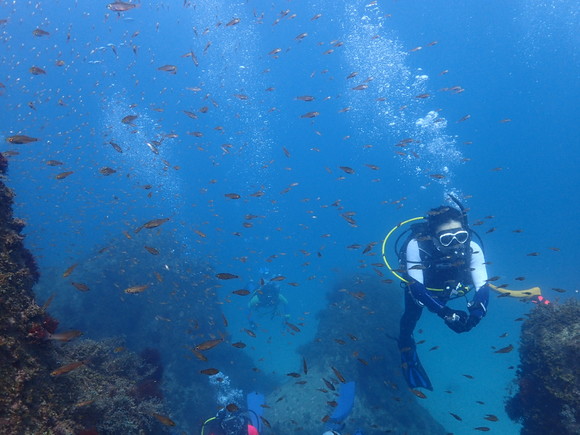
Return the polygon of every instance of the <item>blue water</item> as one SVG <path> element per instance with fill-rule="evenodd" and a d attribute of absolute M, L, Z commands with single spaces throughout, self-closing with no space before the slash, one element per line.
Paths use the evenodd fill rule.
<path fill-rule="evenodd" d="M 68 266 L 92 257 L 110 241 L 154 218 L 170 217 L 160 230 L 173 237 L 175 256 L 206 259 L 216 271 L 238 274 L 239 280 L 224 283 L 215 302 L 223 304 L 233 341 L 244 337 L 246 300 L 229 295 L 265 266 L 301 285 L 284 287 L 294 321 L 304 323 L 302 334 L 256 342 L 255 348 L 244 350 L 264 372 L 280 374 L 295 370 L 300 361 L 296 348 L 314 337 L 317 312 L 325 307 L 325 292 L 338 277 L 358 273 L 381 256 L 365 257 L 346 246 L 380 241 L 391 227 L 444 202 L 450 191 L 463 198 L 472 222 L 485 220 L 477 229 L 484 240 L 490 275 L 516 288 L 540 285 L 549 299 L 556 301 L 579 296 L 576 260 L 580 142 L 578 115 L 580 58 L 580 6 L 574 1 L 401 2 L 252 1 L 140 2 L 139 7 L 119 14 L 106 10 L 107 2 L 3 2 L 0 6 L 1 64 L 1 135 L 26 134 L 40 140 L 26 145 L 2 144 L 0 151 L 13 151 L 7 182 L 16 192 L 15 215 L 27 219 L 26 244 L 38 259 L 42 273 L 60 275 Z M 518 343 L 519 317 L 531 307 L 511 299 L 493 299 L 485 322 L 468 335 L 454 336 L 433 316 L 425 315 L 420 326 L 429 342 L 441 343 L 438 352 L 421 352 L 437 391 L 421 402 L 449 432 L 462 433 L 486 422 L 481 418 L 490 412 L 501 418 L 493 427 L 498 433 L 518 433 L 518 426 L 508 421 L 502 403 L 518 362 L 516 352 L 497 356 L 490 348 Z M 61 312 L 84 295 L 59 293 L 53 307 Z M 92 309 L 106 320 L 109 310 L 96 299 Z M 162 313 L 170 318 L 188 316 L 176 307 Z M 120 122 L 126 115 L 138 115 L 133 126 Z M 104 166 L 118 171 L 107 177 L 98 172 Z M 45 69 L 47 74 L 31 75 L 32 65 Z M 165 65 L 176 65 L 176 74 L 157 69 Z M 395 145 L 408 137 L 416 140 L 403 148 Z M 60 168 L 46 165 L 47 159 L 64 162 Z M 356 227 L 340 216 L 351 211 Z M 57 181 L 56 174 L 73 170 L 71 176 Z M 33 36 L 36 27 L 51 33 L 46 36 Z M 51 294 L 46 286 L 39 290 L 41 300 Z M 183 55 L 194 51 L 199 65 Z M 108 142 L 116 142 L 124 152 L 118 153 Z M 172 268 L 171 255 L 160 266 Z M 182 335 L 167 327 L 176 342 Z M 448 412 L 460 414 L 464 421 L 456 421 Z M 196 112 L 198 119 L 189 118 L 183 111 Z M 301 101 L 300 96 L 313 96 L 315 101 Z M 98 327 L 86 334 L 100 335 Z M 235 17 L 240 23 L 226 26 Z M 319 116 L 301 117 L 311 111 Z"/>

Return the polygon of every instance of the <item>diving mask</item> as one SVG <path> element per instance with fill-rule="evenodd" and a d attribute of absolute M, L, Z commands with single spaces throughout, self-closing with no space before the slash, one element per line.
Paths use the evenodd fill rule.
<path fill-rule="evenodd" d="M 459 244 L 464 244 L 469 238 L 469 232 L 460 228 L 459 230 L 446 230 L 438 234 L 437 236 L 440 244 L 445 247 L 449 247 L 454 241 Z"/>

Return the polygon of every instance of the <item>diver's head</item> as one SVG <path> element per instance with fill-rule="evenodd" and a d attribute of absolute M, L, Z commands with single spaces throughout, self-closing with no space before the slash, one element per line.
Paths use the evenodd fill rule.
<path fill-rule="evenodd" d="M 222 415 L 221 427 L 226 435 L 240 435 L 247 434 L 247 420 L 244 414 L 237 412 L 235 413 L 225 412 L 223 416 Z"/>
<path fill-rule="evenodd" d="M 430 236 L 438 250 L 455 250 L 468 242 L 470 238 L 470 232 L 466 222 L 465 216 L 463 212 L 451 207 L 446 206 L 442 206 L 429 211 L 427 219 Z"/>

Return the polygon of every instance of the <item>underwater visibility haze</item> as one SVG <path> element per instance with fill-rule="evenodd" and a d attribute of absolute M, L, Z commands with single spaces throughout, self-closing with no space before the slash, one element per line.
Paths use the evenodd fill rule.
<path fill-rule="evenodd" d="M 2 156 L 9 166 L 1 181 L 13 191 L 13 215 L 23 220 L 24 245 L 35 259 L 40 276 L 33 289 L 38 311 L 30 312 L 29 345 L 51 350 L 51 365 L 34 373 L 57 385 L 53 399 L 66 409 L 67 425 L 47 420 L 38 426 L 53 433 L 200 433 L 200 425 L 225 405 L 245 406 L 245 395 L 254 391 L 264 394 L 261 434 L 323 433 L 341 385 L 356 380 L 355 402 L 342 433 L 469 433 L 487 431 L 504 434 L 541 433 L 522 430 L 522 423 L 539 423 L 519 408 L 534 403 L 518 367 L 532 367 L 519 356 L 522 325 L 539 306 L 530 300 L 492 293 L 487 316 L 468 334 L 455 334 L 437 317 L 425 311 L 414 333 L 435 391 L 410 390 L 403 379 L 396 341 L 405 291 L 383 262 L 381 246 L 390 229 L 443 203 L 455 207 L 451 194 L 468 210 L 469 222 L 483 240 L 488 273 L 494 285 L 516 290 L 540 287 L 552 310 L 569 303 L 561 319 L 577 324 L 578 277 L 575 250 L 578 244 L 580 136 L 580 3 L 566 0 L 464 1 L 194 1 L 144 0 L 139 2 L 11 0 L 0 3 L 0 85 Z M 251 312 L 253 288 L 273 280 L 285 299 L 283 311 Z M 552 411 L 568 428 L 579 427 L 572 409 Z M 58 396 L 64 385 L 85 386 L 81 396 Z M 400 230 L 387 242 L 386 257 L 398 267 L 393 244 Z M 534 349 L 534 328 L 527 326 L 523 349 Z M 17 410 L 3 411 L 0 425 L 9 426 Z M 534 314 L 538 324 L 554 326 L 549 318 Z"/>

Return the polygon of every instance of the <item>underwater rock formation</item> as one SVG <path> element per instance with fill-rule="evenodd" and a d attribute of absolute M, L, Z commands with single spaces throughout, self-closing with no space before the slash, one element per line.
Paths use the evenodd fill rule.
<path fill-rule="evenodd" d="M 158 388 L 160 375 L 153 373 L 137 383 L 136 395 L 145 398 L 162 397 L 178 430 L 194 434 L 206 419 L 215 415 L 220 403 L 218 392 L 202 369 L 217 368 L 227 374 L 232 390 L 240 389 L 246 391 L 270 384 L 267 375 L 253 372 L 254 363 L 244 350 L 232 347 L 229 338 L 229 329 L 238 327 L 235 318 L 230 325 L 224 314 L 218 291 L 220 284 L 208 262 L 209 256 L 187 245 L 180 235 L 161 227 L 134 229 L 139 227 L 136 223 L 134 228 L 110 238 L 104 246 L 95 247 L 94 252 L 75 258 L 73 271 L 66 277 L 62 277 L 66 267 L 44 271 L 35 291 L 43 301 L 55 291 L 58 295 L 51 304 L 51 310 L 67 328 L 80 330 L 93 339 L 122 336 L 127 349 L 144 349 L 140 354 L 147 362 L 163 361 L 163 377 L 162 390 Z M 223 339 L 222 343 L 206 352 L 192 352 L 195 346 L 212 339 Z M 140 292 L 128 293 L 124 290 L 133 286 L 148 286 Z M 83 283 L 80 289 L 73 283 Z"/>
<path fill-rule="evenodd" d="M 135 393 L 135 385 L 155 372 L 156 367 L 144 367 L 143 360 L 129 352 L 116 355 L 110 344 L 85 340 L 67 343 L 78 334 L 56 334 L 59 322 L 46 312 L 46 307 L 36 305 L 32 288 L 39 275 L 33 256 L 23 245 L 23 221 L 12 217 L 12 207 L 14 194 L 3 182 L 7 166 L 6 158 L 0 153 L 0 380 L 0 434 L 16 434 L 129 433 L 165 433 L 155 414 L 163 411 L 159 398 L 138 398 Z"/>
<path fill-rule="evenodd" d="M 397 344 L 390 336 L 398 334 L 400 310 L 401 289 L 389 287 L 373 276 L 356 277 L 352 282 L 342 282 L 327 294 L 329 306 L 319 314 L 319 324 L 315 340 L 299 349 L 306 365 L 297 369 L 299 377 L 295 375 L 285 384 L 273 391 L 265 400 L 270 407 L 265 410 L 264 416 L 271 424 L 273 433 L 280 435 L 300 433 L 314 434 L 323 432 L 324 423 L 333 413 L 341 386 L 344 381 L 356 381 L 356 389 L 354 407 L 346 422 L 345 433 L 354 433 L 356 429 L 362 429 L 366 435 L 390 433 L 445 434 L 444 428 L 418 403 L 419 399 L 410 392 L 401 374 L 400 357 Z"/>
<path fill-rule="evenodd" d="M 517 380 L 518 392 L 506 402 L 506 410 L 511 419 L 522 422 L 521 435 L 558 434 L 580 434 L 580 303 L 571 299 L 563 304 L 538 305 L 522 326 L 521 346 L 519 351 L 521 363 L 518 369 Z"/>

